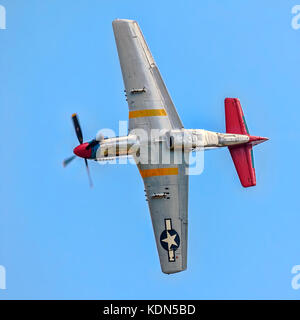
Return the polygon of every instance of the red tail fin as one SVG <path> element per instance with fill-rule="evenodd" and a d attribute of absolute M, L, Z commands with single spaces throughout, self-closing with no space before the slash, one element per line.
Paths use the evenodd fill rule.
<path fill-rule="evenodd" d="M 240 134 L 249 135 L 249 133 L 239 99 L 235 98 L 226 98 L 225 101 L 225 109 L 226 129 L 226 133 L 233 133 Z"/>
<path fill-rule="evenodd" d="M 241 183 L 245 187 L 250 187 L 256 185 L 256 178 L 255 173 L 253 156 L 252 145 L 251 143 L 248 143 L 240 146 L 236 146 L 228 147 L 237 172 Z M 232 133 L 248 135 L 250 137 L 240 102 L 237 98 L 226 98 L 225 101 L 226 132 L 227 133 Z"/>

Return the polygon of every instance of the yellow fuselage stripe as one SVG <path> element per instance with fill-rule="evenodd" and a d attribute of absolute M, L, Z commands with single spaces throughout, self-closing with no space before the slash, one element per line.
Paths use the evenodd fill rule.
<path fill-rule="evenodd" d="M 140 170 L 140 175 L 141 173 L 142 178 L 146 178 L 156 176 L 174 175 L 178 175 L 178 168 L 158 168 L 156 169 L 148 169 Z"/>
<path fill-rule="evenodd" d="M 145 110 L 141 110 L 129 111 L 129 119 L 141 117 L 145 117 L 160 116 L 167 116 L 165 109 L 143 109 Z"/>

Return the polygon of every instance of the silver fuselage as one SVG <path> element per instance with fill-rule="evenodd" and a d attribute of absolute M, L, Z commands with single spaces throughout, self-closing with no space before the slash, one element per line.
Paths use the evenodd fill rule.
<path fill-rule="evenodd" d="M 96 160 L 104 160 L 108 158 L 115 158 L 115 157 L 135 155 L 143 150 L 142 146 L 147 145 L 148 147 L 152 145 L 154 146 L 160 143 L 165 145 L 170 150 L 182 150 L 186 152 L 231 146 L 241 144 L 245 144 L 250 140 L 248 135 L 235 134 L 221 133 L 209 131 L 202 129 L 177 129 L 175 130 L 170 130 L 156 131 L 149 136 L 146 134 L 140 134 L 131 133 L 127 136 L 115 137 L 103 139 L 100 143 L 100 147 L 97 152 L 96 156 Z"/>

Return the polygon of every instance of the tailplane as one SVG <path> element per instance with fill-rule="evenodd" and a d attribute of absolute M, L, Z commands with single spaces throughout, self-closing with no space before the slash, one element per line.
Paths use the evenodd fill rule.
<path fill-rule="evenodd" d="M 252 149 L 254 145 L 261 143 L 269 139 L 260 137 L 250 135 L 241 106 L 239 99 L 235 98 L 226 98 L 225 101 L 226 134 L 227 133 L 241 134 L 249 136 L 249 141 L 246 143 L 241 145 L 233 146 L 228 147 L 237 172 L 241 183 L 243 187 L 250 187 L 256 185 L 256 178 L 254 164 L 253 151 Z"/>

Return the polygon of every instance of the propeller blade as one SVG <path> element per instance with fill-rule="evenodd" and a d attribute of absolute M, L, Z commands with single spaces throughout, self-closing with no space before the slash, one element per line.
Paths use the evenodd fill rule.
<path fill-rule="evenodd" d="M 79 122 L 78 118 L 76 113 L 75 112 L 72 116 L 72 118 L 74 126 L 78 140 L 81 145 L 83 142 L 83 137 L 81 128 Z"/>
<path fill-rule="evenodd" d="M 93 183 L 91 178 L 89 168 L 87 159 L 84 159 L 86 167 L 89 180 L 90 186 L 91 187 L 93 187 Z"/>
<path fill-rule="evenodd" d="M 63 161 L 63 167 L 65 167 L 76 158 L 76 155 L 74 155 L 68 158 Z"/>

